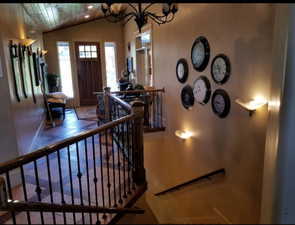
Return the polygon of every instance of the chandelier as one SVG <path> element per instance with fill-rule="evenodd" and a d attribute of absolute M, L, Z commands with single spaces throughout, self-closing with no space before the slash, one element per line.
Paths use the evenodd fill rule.
<path fill-rule="evenodd" d="M 140 33 L 142 28 L 148 22 L 148 18 L 160 25 L 171 22 L 174 18 L 175 14 L 178 10 L 177 5 L 172 3 L 166 3 L 162 4 L 162 14 L 158 15 L 147 10 L 155 3 L 150 3 L 143 8 L 143 3 L 138 3 L 136 7 L 134 4 L 129 3 L 125 4 L 111 3 L 101 3 L 101 9 L 106 19 L 111 22 L 115 22 L 124 21 L 124 24 L 128 23 L 133 17 Z M 130 6 L 130 10 L 126 13 L 128 4 Z"/>

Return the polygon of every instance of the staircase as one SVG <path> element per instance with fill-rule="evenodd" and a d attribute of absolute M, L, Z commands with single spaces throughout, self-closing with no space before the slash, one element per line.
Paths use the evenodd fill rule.
<path fill-rule="evenodd" d="M 137 100 L 129 104 L 117 96 L 109 92 L 103 94 L 104 114 L 104 123 L 100 124 L 98 128 L 83 132 L 75 136 L 4 163 L 0 164 L 0 209 L 1 213 L 0 224 L 102 224 L 115 223 L 123 214 L 142 214 L 144 210 L 137 208 L 130 208 L 134 203 L 145 191 L 147 187 L 143 156 L 143 138 L 145 114 L 144 103 Z"/>

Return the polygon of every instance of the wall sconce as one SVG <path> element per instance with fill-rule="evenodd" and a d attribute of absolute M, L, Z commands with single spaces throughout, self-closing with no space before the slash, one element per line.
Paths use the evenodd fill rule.
<path fill-rule="evenodd" d="M 260 108 L 266 104 L 268 104 L 267 100 L 264 99 L 259 97 L 257 97 L 248 101 L 244 102 L 242 100 L 238 99 L 237 99 L 234 101 L 249 112 L 249 116 L 252 116 L 255 111 L 259 108 Z"/>
<path fill-rule="evenodd" d="M 46 55 L 48 52 L 48 50 L 42 50 L 41 53 L 42 56 Z"/>
<path fill-rule="evenodd" d="M 20 43 L 25 46 L 27 47 L 33 44 L 36 40 L 30 39 L 21 39 Z"/>
<path fill-rule="evenodd" d="M 192 132 L 185 130 L 176 130 L 175 133 L 176 136 L 182 139 L 188 139 L 193 136 Z"/>

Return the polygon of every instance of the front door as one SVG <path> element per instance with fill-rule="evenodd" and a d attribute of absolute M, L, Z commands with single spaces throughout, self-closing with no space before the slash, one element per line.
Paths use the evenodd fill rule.
<path fill-rule="evenodd" d="M 77 59 L 77 68 L 78 80 L 80 100 L 80 105 L 96 105 L 97 103 L 96 95 L 92 93 L 95 92 L 102 91 L 102 81 L 101 64 L 99 46 L 99 42 L 75 42 L 76 55 Z"/>

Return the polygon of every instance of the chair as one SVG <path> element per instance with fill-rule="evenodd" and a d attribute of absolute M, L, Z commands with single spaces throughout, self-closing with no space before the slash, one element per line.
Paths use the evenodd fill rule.
<path fill-rule="evenodd" d="M 65 110 L 67 97 L 64 93 L 60 92 L 52 92 L 54 93 L 49 93 L 46 95 L 49 108 L 52 114 L 52 109 L 55 108 L 62 108 L 63 114 L 63 121 L 65 118 Z"/>

